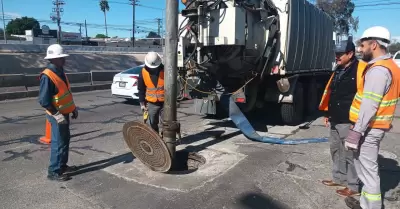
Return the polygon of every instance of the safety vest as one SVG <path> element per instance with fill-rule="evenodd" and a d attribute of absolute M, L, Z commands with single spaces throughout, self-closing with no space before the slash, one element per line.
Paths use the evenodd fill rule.
<path fill-rule="evenodd" d="M 361 104 L 363 98 L 367 98 L 376 101 L 380 102 L 376 115 L 372 118 L 369 124 L 369 128 L 384 129 L 389 129 L 393 120 L 397 102 L 399 98 L 400 88 L 399 81 L 400 83 L 400 69 L 395 62 L 391 59 L 387 59 L 383 60 L 380 60 L 371 65 L 367 66 L 363 74 L 363 79 L 358 80 L 357 83 L 358 88 L 350 109 L 350 120 L 355 123 L 357 122 L 359 112 Z M 385 95 L 378 95 L 374 93 L 370 92 L 364 92 L 365 75 L 367 71 L 376 66 L 381 66 L 387 68 L 390 72 L 392 76 L 392 82 L 388 91 Z"/>
<path fill-rule="evenodd" d="M 157 102 L 164 102 L 164 70 L 160 71 L 157 86 L 156 88 L 152 81 L 149 73 L 144 67 L 142 70 L 142 75 L 144 82 L 146 86 L 146 98 L 145 96 L 146 101 L 154 103 Z"/>
<path fill-rule="evenodd" d="M 331 91 L 330 87 L 333 79 L 335 75 L 335 73 L 333 73 L 330 78 L 325 88 L 321 101 L 319 105 L 319 110 L 324 111 L 328 111 L 329 102 L 330 98 Z M 363 61 L 359 60 L 357 68 L 357 74 L 356 79 L 357 85 L 357 89 L 359 88 L 358 81 L 364 79 L 362 78 L 363 74 L 363 73 L 367 65 L 367 63 Z"/>
<path fill-rule="evenodd" d="M 76 106 L 75 106 L 72 94 L 70 91 L 70 85 L 67 77 L 64 73 L 66 79 L 67 85 L 59 76 L 49 69 L 45 69 L 41 74 L 43 74 L 47 75 L 54 84 L 58 90 L 57 94 L 53 96 L 52 103 L 55 108 L 62 114 L 67 114 L 71 113 L 75 110 Z M 46 110 L 47 114 L 51 114 L 50 112 Z"/>

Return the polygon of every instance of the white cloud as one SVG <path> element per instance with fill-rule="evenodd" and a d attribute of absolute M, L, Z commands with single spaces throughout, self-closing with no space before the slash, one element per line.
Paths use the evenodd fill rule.
<path fill-rule="evenodd" d="M 392 41 L 395 42 L 400 42 L 400 36 L 392 36 Z"/>
<path fill-rule="evenodd" d="M 5 19 L 13 19 L 22 17 L 20 14 L 12 12 L 4 12 Z M 1 13 L 0 13 L 1 16 L 3 14 Z"/>

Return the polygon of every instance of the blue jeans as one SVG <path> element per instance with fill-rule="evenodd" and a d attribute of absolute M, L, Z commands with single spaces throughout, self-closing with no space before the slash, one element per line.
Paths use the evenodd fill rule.
<path fill-rule="evenodd" d="M 58 124 L 56 120 L 50 115 L 46 115 L 47 120 L 51 123 L 51 145 L 50 164 L 48 170 L 48 174 L 51 175 L 61 174 L 61 168 L 67 165 L 68 159 L 69 148 L 70 140 L 69 115 L 65 115 L 68 122 L 67 124 Z"/>

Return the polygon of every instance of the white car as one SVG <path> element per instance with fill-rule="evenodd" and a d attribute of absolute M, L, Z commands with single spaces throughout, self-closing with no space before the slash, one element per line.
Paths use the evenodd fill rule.
<path fill-rule="evenodd" d="M 138 99 L 138 87 L 137 89 L 139 75 L 144 65 L 140 65 L 126 70 L 119 73 L 114 76 L 112 85 L 111 86 L 111 91 L 112 95 L 117 97 L 124 98 L 129 100 L 134 99 Z"/>
<path fill-rule="evenodd" d="M 400 68 L 400 51 L 399 51 L 395 53 L 393 57 L 393 59 Z"/>

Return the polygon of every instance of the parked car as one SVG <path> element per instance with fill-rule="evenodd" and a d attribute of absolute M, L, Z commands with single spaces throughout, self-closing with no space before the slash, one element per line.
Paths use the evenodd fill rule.
<path fill-rule="evenodd" d="M 119 73 L 114 76 L 112 85 L 111 86 L 111 91 L 112 95 L 117 97 L 124 98 L 128 100 L 134 100 L 138 99 L 138 87 L 137 89 L 139 75 L 144 66 L 145 65 L 140 65 L 126 70 Z"/>
<path fill-rule="evenodd" d="M 393 57 L 393 59 L 400 68 L 400 51 L 399 51 L 395 53 Z"/>

